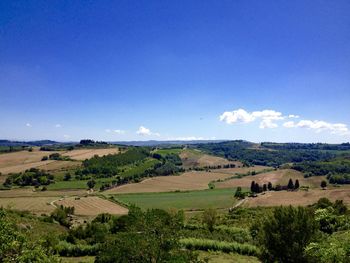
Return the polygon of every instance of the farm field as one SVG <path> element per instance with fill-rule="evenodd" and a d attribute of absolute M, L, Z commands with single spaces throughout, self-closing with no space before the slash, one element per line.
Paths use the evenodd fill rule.
<path fill-rule="evenodd" d="M 74 206 L 75 210 L 75 215 L 80 216 L 95 216 L 102 213 L 107 213 L 120 215 L 123 214 L 127 214 L 128 211 L 129 210 L 117 204 L 107 200 L 101 198 L 99 197 L 94 196 L 90 197 L 82 197 L 78 199 L 73 197 L 69 198 L 59 201 L 55 202 L 55 205 Z"/>
<path fill-rule="evenodd" d="M 26 151 L 22 151 L 10 153 L 2 154 L 0 156 L 0 173 L 5 174 L 22 172 L 28 169 L 32 168 L 36 168 L 50 171 L 55 170 L 69 168 L 78 166 L 82 163 L 78 162 L 68 161 L 59 161 L 53 160 L 41 161 L 43 156 L 47 156 L 53 153 L 59 153 L 63 155 L 63 156 L 67 156 L 74 160 L 81 161 L 92 157 L 95 155 L 102 156 L 104 155 L 117 153 L 119 152 L 118 148 L 94 149 L 81 149 L 69 151 L 40 151 L 38 147 L 34 147 L 32 152 Z M 5 180 L 5 177 L 0 178 L 0 182 Z"/>
<path fill-rule="evenodd" d="M 43 213 L 47 214 L 51 212 L 56 208 L 50 204 L 53 201 L 57 199 L 57 197 L 12 197 L 8 198 L 4 197 L 0 197 L 0 207 L 13 209 L 18 210 L 29 211 L 35 214 L 39 215 Z"/>
<path fill-rule="evenodd" d="M 198 150 L 190 149 L 186 149 L 182 151 L 181 151 L 179 155 L 183 163 L 183 167 L 187 169 L 190 168 L 196 167 L 213 166 L 222 165 L 231 163 L 235 163 L 237 165 L 241 165 L 241 163 L 240 162 L 236 162 L 228 161 L 227 159 L 219 157 L 206 154 Z"/>
<path fill-rule="evenodd" d="M 239 187 L 237 186 L 246 187 L 250 187 L 252 180 L 258 183 L 261 185 L 270 182 L 274 185 L 279 184 L 283 185 L 287 185 L 288 181 L 291 178 L 294 182 L 297 178 L 299 181 L 301 186 L 318 187 L 320 186 L 320 182 L 325 178 L 321 176 L 317 177 L 304 178 L 302 173 L 294 170 L 288 169 L 280 169 L 282 170 L 277 170 L 250 176 L 245 176 L 241 178 L 226 180 L 228 181 L 214 183 L 217 188 Z"/>
<path fill-rule="evenodd" d="M 95 155 L 102 156 L 110 154 L 114 154 L 119 153 L 119 149 L 116 147 L 111 148 L 97 149 L 78 149 L 66 152 L 67 153 L 62 154 L 63 156 L 67 156 L 74 160 L 83 160 L 92 158 Z"/>
<path fill-rule="evenodd" d="M 250 256 L 248 256 L 240 255 L 235 253 L 231 253 L 213 252 L 215 251 L 209 252 L 203 251 L 199 251 L 199 258 L 203 260 L 209 260 L 205 262 L 212 263 L 218 262 L 223 263 L 256 263 L 261 262 L 258 258 Z"/>
<path fill-rule="evenodd" d="M 237 201 L 234 198 L 234 193 L 235 189 L 210 189 L 206 190 L 198 191 L 176 192 L 156 193 L 121 194 L 113 195 L 114 198 L 124 203 L 133 204 L 142 208 L 143 209 L 150 209 L 155 208 L 168 210 L 173 208 L 187 210 L 191 211 L 202 210 L 208 208 L 212 208 L 219 209 L 232 207 Z"/>
<path fill-rule="evenodd" d="M 312 204 L 318 201 L 320 198 L 325 197 L 333 201 L 338 199 L 349 205 L 350 203 L 350 187 L 345 186 L 345 187 L 333 189 L 332 187 L 326 190 L 318 189 L 312 189 L 308 191 L 301 191 L 301 190 L 294 192 L 283 191 L 273 192 L 268 192 L 255 198 L 249 198 L 243 205 L 247 207 L 266 206 L 277 206 L 284 205 L 303 206 Z"/>
<path fill-rule="evenodd" d="M 247 173 L 245 172 L 256 170 L 256 167 L 247 167 L 243 168 L 235 168 L 231 169 L 232 174 L 222 173 L 213 171 L 211 172 L 201 171 L 197 171 L 185 172 L 184 174 L 177 176 L 160 176 L 146 179 L 139 183 L 135 183 L 123 185 L 106 191 L 106 193 L 112 194 L 115 193 L 131 193 L 154 192 L 168 192 L 180 190 L 180 191 L 193 190 L 201 190 L 208 189 L 208 184 L 212 181 L 227 178 L 231 176 L 235 173 Z"/>

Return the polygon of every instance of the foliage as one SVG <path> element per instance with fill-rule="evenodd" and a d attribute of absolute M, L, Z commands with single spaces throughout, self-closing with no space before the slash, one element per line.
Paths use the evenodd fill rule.
<path fill-rule="evenodd" d="M 10 262 L 27 263 L 34 262 L 49 263 L 58 262 L 58 259 L 54 256 L 52 256 L 52 252 L 45 249 L 42 245 L 40 241 L 38 241 L 35 243 L 30 243 L 28 239 L 22 234 L 18 231 L 16 227 L 7 216 L 6 210 L 0 209 L 0 262 Z"/>
<path fill-rule="evenodd" d="M 260 246 L 261 246 L 262 251 L 261 258 L 269 262 L 296 262 L 301 263 L 307 261 L 303 254 L 305 247 L 314 239 L 317 229 L 317 225 L 311 210 L 302 207 L 294 208 L 291 206 L 287 207 L 281 207 L 275 208 L 272 214 L 268 216 L 261 222 L 257 222 L 252 228 L 253 234 L 255 231 L 255 235 Z"/>
<path fill-rule="evenodd" d="M 216 222 L 217 218 L 217 213 L 215 209 L 210 208 L 208 209 L 207 209 L 203 212 L 202 219 L 203 224 L 205 224 L 210 232 L 213 232 Z"/>
<path fill-rule="evenodd" d="M 34 168 L 29 169 L 25 171 L 26 172 L 20 173 L 12 174 L 7 177 L 4 183 L 4 186 L 9 187 L 13 185 L 26 186 L 30 185 L 32 186 L 49 185 L 49 184 L 54 182 L 54 176 L 50 174 L 45 171 Z"/>
<path fill-rule="evenodd" d="M 51 214 L 51 218 L 55 220 L 60 224 L 63 226 L 68 227 L 72 226 L 69 220 L 69 216 L 74 214 L 74 207 L 65 207 L 61 205 L 62 206 L 57 207 Z"/>
<path fill-rule="evenodd" d="M 235 242 L 229 242 L 206 239 L 186 238 L 185 238 L 180 241 L 182 245 L 188 249 L 197 250 L 202 250 L 209 251 L 207 250 L 221 251 L 226 253 L 235 252 L 236 252 L 243 255 L 258 255 L 259 251 L 257 247 L 247 243 L 243 244 Z"/>

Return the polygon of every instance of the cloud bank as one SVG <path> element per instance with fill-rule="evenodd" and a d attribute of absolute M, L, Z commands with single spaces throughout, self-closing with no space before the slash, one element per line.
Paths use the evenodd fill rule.
<path fill-rule="evenodd" d="M 219 116 L 220 121 L 222 121 L 228 124 L 245 123 L 251 123 L 255 121 L 259 121 L 259 128 L 263 129 L 270 128 L 275 128 L 279 127 L 279 121 L 291 119 L 297 119 L 301 116 L 293 114 L 284 115 L 280 112 L 273 110 L 266 110 L 249 112 L 243 109 L 238 109 L 231 111 L 227 111 L 223 113 Z M 298 121 L 285 121 L 282 126 L 285 128 L 304 128 L 318 132 L 327 131 L 332 134 L 343 135 L 350 135 L 349 129 L 347 125 L 342 123 L 332 123 L 320 120 L 306 120 L 305 119 Z"/>

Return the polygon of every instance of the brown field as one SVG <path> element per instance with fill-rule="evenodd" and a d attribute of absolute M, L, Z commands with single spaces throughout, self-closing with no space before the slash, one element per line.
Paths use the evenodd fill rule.
<path fill-rule="evenodd" d="M 259 174 L 252 176 L 247 176 L 237 179 L 233 179 L 223 182 L 219 182 L 214 185 L 219 188 L 228 188 L 240 186 L 243 187 L 250 187 L 252 180 L 258 183 L 261 185 L 266 184 L 270 182 L 274 185 L 279 184 L 283 185 L 287 185 L 290 178 L 294 180 L 298 179 L 301 186 L 319 187 L 320 183 L 325 177 L 316 177 L 304 178 L 302 173 L 291 169 L 284 169 Z M 255 171 L 259 171 L 259 169 L 255 169 Z"/>
<path fill-rule="evenodd" d="M 227 159 L 215 156 L 205 154 L 197 150 L 191 150 L 193 149 L 189 150 L 183 150 L 179 155 L 182 160 L 184 168 L 197 167 L 211 166 L 228 164 L 231 163 L 235 163 L 235 164 L 240 166 L 242 164 L 239 162 L 232 162 L 227 160 Z"/>
<path fill-rule="evenodd" d="M 268 192 L 255 198 L 249 198 L 243 205 L 249 207 L 264 206 L 275 206 L 286 205 L 301 206 L 313 204 L 319 200 L 319 198 L 326 197 L 333 201 L 339 199 L 343 200 L 346 204 L 350 205 L 350 187 L 342 187 L 340 188 L 329 188 L 328 190 L 316 189 L 312 189 L 308 191 L 301 191 L 301 190 L 294 192 L 283 191 L 275 192 Z"/>
<path fill-rule="evenodd" d="M 231 176 L 233 174 L 216 172 L 215 173 L 216 169 L 211 172 L 201 171 L 197 171 L 187 172 L 181 175 L 177 176 L 160 176 L 147 179 L 139 183 L 127 184 L 109 190 L 105 192 L 109 194 L 122 193 L 130 193 L 153 192 L 166 192 L 180 190 L 180 191 L 195 190 L 201 190 L 208 189 L 208 185 L 211 181 L 220 179 L 224 179 Z M 256 167 L 247 167 L 245 168 L 234 168 L 230 169 L 232 173 L 244 173 L 256 169 Z"/>
<path fill-rule="evenodd" d="M 32 152 L 24 151 L 2 154 L 0 156 L 0 173 L 5 174 L 22 172 L 28 169 L 33 168 L 43 169 L 49 171 L 62 169 L 81 165 L 80 162 L 64 161 L 57 161 L 53 160 L 41 161 L 43 156 L 47 156 L 56 152 L 52 151 L 41 151 L 36 146 Z M 95 155 L 103 156 L 109 154 L 118 153 L 118 148 L 109 148 L 105 149 L 80 149 L 71 151 L 57 152 L 65 156 L 68 156 L 75 160 L 84 160 L 92 157 Z M 0 183 L 4 181 L 7 178 L 0 176 Z"/>
<path fill-rule="evenodd" d="M 83 197 L 77 200 L 74 198 L 70 198 L 55 202 L 56 205 L 73 206 L 75 207 L 75 215 L 82 216 L 93 216 L 97 215 L 101 213 L 119 214 L 127 214 L 128 210 L 121 206 L 107 200 L 94 196 L 92 197 Z"/>
<path fill-rule="evenodd" d="M 57 197 L 14 197 L 6 198 L 2 197 L 1 199 L 0 197 L 0 207 L 9 208 L 18 210 L 22 210 L 29 211 L 36 214 L 48 213 L 52 212 L 55 208 L 49 203 L 57 199 Z"/>
<path fill-rule="evenodd" d="M 79 196 L 86 195 L 88 191 L 84 190 L 71 190 L 43 191 L 37 190 L 39 191 L 35 191 L 34 188 L 17 188 L 19 189 L 4 190 L 0 190 L 0 199 L 4 198 L 25 197 L 54 197 L 59 198 L 64 197 L 75 196 Z"/>
<path fill-rule="evenodd" d="M 110 154 L 115 154 L 119 152 L 118 148 L 116 147 L 112 148 L 98 149 L 79 149 L 70 151 L 63 154 L 64 156 L 68 156 L 72 159 L 77 160 L 83 160 L 91 158 L 95 155 L 102 156 Z"/>

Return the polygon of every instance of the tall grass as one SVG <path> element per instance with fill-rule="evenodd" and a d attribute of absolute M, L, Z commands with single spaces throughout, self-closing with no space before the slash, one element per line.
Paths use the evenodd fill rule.
<path fill-rule="evenodd" d="M 180 243 L 186 248 L 192 250 L 202 250 L 206 251 L 210 250 L 217 251 L 221 251 L 227 253 L 234 252 L 239 254 L 246 255 L 256 256 L 260 253 L 259 252 L 258 248 L 252 245 L 248 244 L 243 244 L 235 242 L 230 242 L 220 241 L 208 239 L 185 238 L 180 240 Z"/>

